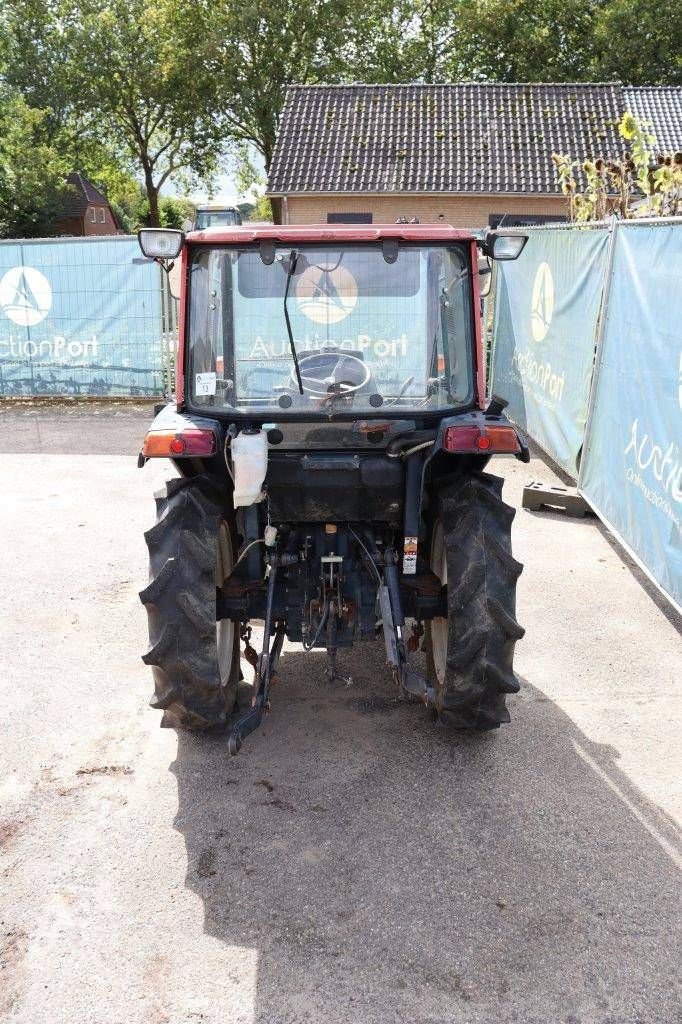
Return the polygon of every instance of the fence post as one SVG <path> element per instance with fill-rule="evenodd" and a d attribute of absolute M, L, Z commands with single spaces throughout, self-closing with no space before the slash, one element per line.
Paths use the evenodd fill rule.
<path fill-rule="evenodd" d="M 616 217 L 611 217 L 610 233 L 598 322 L 594 364 L 590 385 L 590 389 L 583 445 L 580 455 L 580 463 L 577 484 L 578 493 L 581 493 L 581 485 L 585 460 L 584 456 L 589 452 L 591 441 L 591 431 L 594 414 L 598 380 L 603 354 L 603 343 L 608 313 L 613 271 L 614 258 L 619 222 Z"/>

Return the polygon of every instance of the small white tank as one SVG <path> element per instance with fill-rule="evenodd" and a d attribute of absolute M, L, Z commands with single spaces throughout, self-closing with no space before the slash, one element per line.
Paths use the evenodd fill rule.
<path fill-rule="evenodd" d="M 246 506 L 262 501 L 262 487 L 267 471 L 268 450 L 267 433 L 263 430 L 250 432 L 242 431 L 231 442 L 234 479 L 234 507 Z"/>

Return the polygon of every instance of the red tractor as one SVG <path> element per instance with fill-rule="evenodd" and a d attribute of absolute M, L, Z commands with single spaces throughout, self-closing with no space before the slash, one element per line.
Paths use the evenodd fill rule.
<path fill-rule="evenodd" d="M 478 236 L 441 224 L 379 226 L 246 226 L 191 233 L 150 229 L 139 232 L 142 252 L 168 269 L 179 260 L 180 300 L 176 402 L 159 411 L 146 436 L 139 460 L 170 458 L 179 473 L 157 497 L 157 523 L 145 534 L 150 556 L 150 582 L 140 595 L 149 617 L 150 647 L 143 660 L 152 667 L 156 689 L 151 705 L 163 711 L 162 725 L 198 731 L 225 731 L 233 754 L 269 709 L 271 681 L 284 639 L 328 651 L 328 677 L 335 678 L 337 650 L 383 633 L 389 668 L 403 693 L 455 728 L 489 730 L 509 721 L 505 698 L 519 688 L 512 666 L 515 642 L 524 634 L 515 616 L 515 588 L 522 566 L 512 557 L 510 535 L 514 511 L 501 500 L 502 480 L 485 470 L 492 454 L 509 454 L 528 461 L 526 443 L 503 415 L 504 401 L 486 398 L 479 290 L 480 261 L 518 258 L 527 236 L 491 230 Z M 256 672 L 252 687 L 245 686 L 240 671 L 240 640 Z M 262 650 L 257 654 L 249 642 L 252 620 L 263 620 Z M 422 636 L 427 668 L 423 676 L 409 661 Z"/>

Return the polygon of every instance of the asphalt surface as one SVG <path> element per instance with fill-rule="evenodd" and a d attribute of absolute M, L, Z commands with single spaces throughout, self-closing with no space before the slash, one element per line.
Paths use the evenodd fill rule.
<path fill-rule="evenodd" d="M 354 685 L 326 685 L 321 654 L 286 650 L 267 725 L 230 761 L 223 740 L 194 738 L 158 729 L 158 714 L 147 708 L 152 678 L 138 656 L 146 648 L 146 620 L 136 595 L 148 571 L 142 532 L 153 521 L 153 494 L 168 474 L 165 465 L 134 465 L 146 415 L 138 410 L 106 431 L 103 419 L 43 408 L 23 416 L 1 411 L 0 577 L 3 724 L 0 757 L 0 1019 L 17 1024 L 227 1024 L 382 1024 L 389 1021 L 416 1024 L 668 1024 L 680 1020 L 680 692 L 682 650 L 678 625 L 595 521 L 519 511 L 514 526 L 515 555 L 526 563 L 519 590 L 519 616 L 528 632 L 516 651 L 523 692 L 509 701 L 513 723 L 495 734 L 453 737 L 433 725 L 423 710 L 397 699 L 379 645 L 365 645 L 340 658 Z M 505 497 L 518 506 L 529 479 L 555 480 L 544 465 L 497 460 L 491 468 L 506 476 Z"/>

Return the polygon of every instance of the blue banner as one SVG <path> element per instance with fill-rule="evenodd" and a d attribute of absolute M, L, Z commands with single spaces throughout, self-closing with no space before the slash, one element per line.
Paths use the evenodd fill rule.
<path fill-rule="evenodd" d="M 156 264 L 142 260 L 137 240 L 127 237 L 86 238 L 0 243 L 0 395 L 162 395 L 162 345 L 161 272 Z"/>
<path fill-rule="evenodd" d="M 519 259 L 497 265 L 491 390 L 509 401 L 508 416 L 572 477 L 577 478 L 587 418 L 597 328 L 609 237 L 609 228 L 529 228 L 529 240 Z"/>
<path fill-rule="evenodd" d="M 629 549 L 678 608 L 682 610 L 682 286 L 682 223 L 629 223 L 617 225 L 612 273 L 607 288 L 605 327 L 595 381 L 594 402 L 579 488 L 598 514 Z"/>

